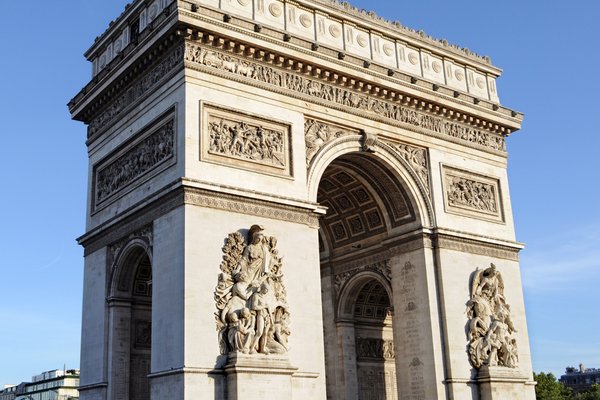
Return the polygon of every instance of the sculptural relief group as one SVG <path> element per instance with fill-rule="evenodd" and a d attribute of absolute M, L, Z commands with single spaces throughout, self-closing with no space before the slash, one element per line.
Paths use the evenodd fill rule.
<path fill-rule="evenodd" d="M 471 287 L 471 298 L 467 304 L 467 313 L 470 320 L 468 332 L 469 341 L 468 350 L 471 364 L 476 368 L 484 366 L 497 367 L 495 366 L 514 368 L 518 365 L 518 350 L 515 336 L 516 330 L 510 316 L 510 308 L 504 298 L 504 285 L 502 277 L 495 265 L 491 264 L 487 269 L 475 271 Z"/>
<path fill-rule="evenodd" d="M 217 307 L 216 318 L 221 354 L 236 352 L 247 354 L 287 354 L 290 316 L 287 303 L 285 287 L 282 281 L 282 261 L 276 249 L 277 240 L 273 237 L 265 237 L 262 232 L 264 228 L 253 224 L 248 233 L 248 240 L 239 232 L 230 234 L 223 249 L 224 254 L 218 284 L 215 291 L 215 298 Z"/>

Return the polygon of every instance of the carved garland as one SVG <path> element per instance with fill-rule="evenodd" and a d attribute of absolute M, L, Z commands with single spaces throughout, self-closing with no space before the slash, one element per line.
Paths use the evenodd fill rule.
<path fill-rule="evenodd" d="M 236 352 L 248 354 L 285 354 L 288 350 L 288 338 L 290 334 L 290 316 L 285 287 L 283 283 L 282 259 L 276 248 L 277 238 L 263 236 L 263 227 L 253 224 L 248 233 L 248 240 L 239 232 L 230 233 L 223 248 L 223 260 L 220 267 L 221 271 L 215 291 L 216 311 L 215 316 L 221 353 L 225 355 Z"/>
<path fill-rule="evenodd" d="M 387 122 L 392 121 L 397 125 L 420 128 L 431 134 L 438 135 L 458 141 L 463 144 L 476 145 L 494 151 L 505 152 L 505 142 L 504 137 L 475 128 L 408 108 L 395 102 L 385 101 L 373 96 L 369 96 L 356 91 L 331 85 L 315 79 L 310 79 L 305 76 L 212 50 L 208 50 L 198 45 L 186 42 L 185 60 L 190 63 L 208 68 L 208 72 L 219 71 L 228 77 L 235 76 L 242 81 L 257 81 L 268 85 L 270 91 L 274 87 L 284 90 L 282 92 L 289 95 L 290 91 L 300 95 L 309 96 L 311 101 L 319 101 L 347 112 L 351 112 L 369 118 L 383 119 Z"/>
<path fill-rule="evenodd" d="M 467 304 L 467 314 L 469 318 L 469 324 L 468 337 L 469 341 L 468 350 L 470 361 L 473 367 L 479 368 L 485 365 L 490 366 L 499 366 L 511 368 L 516 368 L 518 363 L 518 350 L 515 335 L 516 331 L 510 316 L 510 308 L 504 297 L 504 283 L 501 275 L 493 263 L 489 268 L 482 270 L 478 269 L 474 272 L 471 284 L 471 298 Z"/>

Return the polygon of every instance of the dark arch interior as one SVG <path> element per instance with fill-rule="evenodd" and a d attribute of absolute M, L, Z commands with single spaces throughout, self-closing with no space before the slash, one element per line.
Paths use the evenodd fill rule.
<path fill-rule="evenodd" d="M 367 247 L 390 236 L 390 232 L 416 220 L 415 211 L 399 179 L 389 169 L 373 156 L 362 153 L 352 153 L 338 158 L 326 169 L 320 182 L 317 201 L 328 209 L 321 221 L 320 240 L 321 251 L 333 251 L 344 248 L 354 249 Z"/>

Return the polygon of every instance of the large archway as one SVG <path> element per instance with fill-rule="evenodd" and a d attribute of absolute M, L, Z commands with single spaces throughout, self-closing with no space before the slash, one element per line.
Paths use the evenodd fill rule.
<path fill-rule="evenodd" d="M 364 152 L 351 152 L 337 158 L 329 164 L 322 175 L 318 189 L 318 202 L 327 208 L 327 213 L 321 218 L 320 233 L 321 274 L 323 285 L 323 302 L 325 341 L 327 368 L 327 390 L 329 399 L 382 400 L 396 400 L 399 396 L 396 372 L 396 353 L 394 344 L 393 307 L 392 272 L 388 257 L 396 239 L 421 227 L 419 213 L 397 172 L 377 155 Z"/>
<path fill-rule="evenodd" d="M 116 398 L 126 400 L 148 400 L 150 396 L 150 386 L 149 377 L 151 364 L 152 312 L 152 263 L 146 244 L 141 241 L 135 240 L 124 247 L 120 252 L 116 260 L 110 293 L 108 297 L 110 328 L 109 340 L 113 355 L 113 361 L 109 368 L 109 382 L 110 390 Z"/>

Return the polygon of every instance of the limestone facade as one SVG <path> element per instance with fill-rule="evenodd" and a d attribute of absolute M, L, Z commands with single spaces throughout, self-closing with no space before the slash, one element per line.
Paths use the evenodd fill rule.
<path fill-rule="evenodd" d="M 135 0 L 85 54 L 93 65 L 93 79 L 69 104 L 73 118 L 88 125 L 89 193 L 86 233 L 79 239 L 85 250 L 81 375 L 82 400 L 160 399 L 256 399 L 274 396 L 284 399 L 534 399 L 533 380 L 518 257 L 521 246 L 515 239 L 506 169 L 506 137 L 520 127 L 522 115 L 500 105 L 495 82 L 501 72 L 488 59 L 332 0 Z"/>

